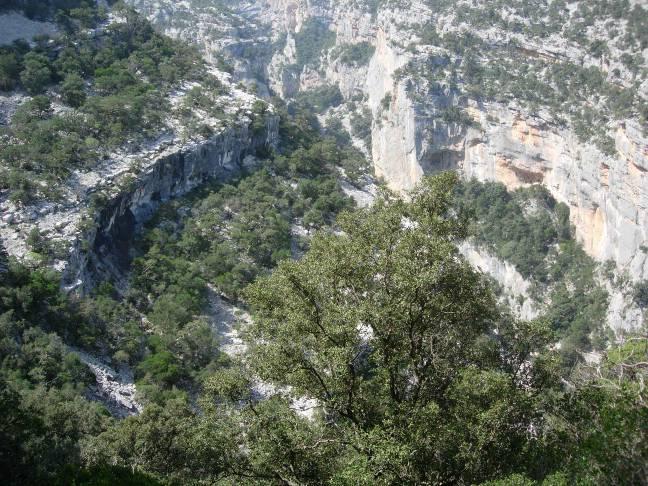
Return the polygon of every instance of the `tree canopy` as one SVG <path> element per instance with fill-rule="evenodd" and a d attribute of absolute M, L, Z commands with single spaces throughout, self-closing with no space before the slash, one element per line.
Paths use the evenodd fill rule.
<path fill-rule="evenodd" d="M 342 233 L 316 236 L 307 255 L 299 261 L 283 261 L 271 276 L 250 286 L 247 295 L 257 314 L 250 332 L 253 344 L 251 367 L 260 378 L 280 387 L 289 387 L 294 397 L 305 396 L 318 400 L 323 424 L 315 440 L 330 450 L 328 479 L 336 483 L 410 483 L 479 482 L 513 469 L 528 447 L 529 430 L 538 418 L 533 406 L 539 387 L 544 386 L 545 368 L 539 363 L 531 374 L 518 364 L 529 356 L 503 354 L 493 331 L 499 318 L 494 298 L 485 281 L 458 254 L 455 243 L 466 235 L 466 221 L 452 210 L 452 189 L 456 176 L 449 173 L 426 181 L 409 202 L 387 193 L 370 208 L 345 214 L 338 219 Z M 319 481 L 325 477 L 291 477 L 288 482 Z M 531 333 L 547 333 L 540 322 L 528 328 Z M 291 476 L 289 467 L 281 473 Z"/>
<path fill-rule="evenodd" d="M 0 426 L 2 479 L 9 484 L 300 484 L 481 484 L 498 485 L 643 484 L 647 473 L 646 339 L 640 335 L 608 350 L 597 367 L 580 365 L 566 375 L 554 346 L 556 339 L 549 320 L 517 321 L 499 307 L 486 279 L 469 266 L 455 247 L 470 226 L 455 201 L 456 175 L 447 173 L 428 179 L 406 199 L 384 191 L 370 208 L 341 213 L 335 229 L 318 232 L 300 261 L 285 259 L 242 292 L 254 316 L 245 333 L 248 351 L 243 357 L 219 361 L 209 329 L 194 313 L 200 309 L 184 298 L 198 286 L 190 271 L 176 284 L 181 300 L 168 293 L 154 301 L 148 316 L 154 325 L 146 341 L 147 351 L 136 367 L 147 404 L 141 414 L 117 421 L 82 396 L 91 379 L 75 354 L 64 344 L 114 338 L 126 360 L 141 354 L 141 336 L 132 333 L 134 312 L 111 298 L 109 285 L 101 288 L 93 299 L 77 302 L 59 292 L 55 276 L 27 269 L 11 260 L 0 286 L 0 405 L 4 419 Z M 180 264 L 172 264 L 174 274 L 183 275 Z"/>

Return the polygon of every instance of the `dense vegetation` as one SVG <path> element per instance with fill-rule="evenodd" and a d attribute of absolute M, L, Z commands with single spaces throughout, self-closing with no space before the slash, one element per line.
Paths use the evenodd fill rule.
<path fill-rule="evenodd" d="M 559 357 L 551 348 L 555 338 L 547 321 L 517 322 L 500 313 L 487 283 L 457 256 L 455 243 L 469 232 L 466 218 L 454 210 L 454 175 L 447 174 L 428 180 L 408 202 L 391 194 L 383 194 L 370 209 L 345 213 L 337 220 L 342 233 L 319 232 L 302 260 L 281 259 L 277 270 L 248 287 L 242 294 L 256 315 L 247 332 L 250 349 L 244 362 L 221 359 L 210 332 L 200 320 L 204 284 L 219 286 L 220 255 L 232 249 L 242 252 L 240 258 L 263 270 L 273 264 L 273 254 L 250 252 L 243 222 L 255 220 L 253 207 L 275 198 L 291 200 L 287 183 L 310 165 L 291 171 L 294 154 L 271 164 L 280 173 L 277 188 L 264 188 L 270 176 L 265 170 L 238 181 L 238 192 L 224 186 L 162 211 L 156 225 L 143 240 L 146 252 L 135 266 L 134 295 L 118 304 L 106 285 L 90 300 L 76 301 L 59 293 L 56 277 L 12 263 L 0 275 L 2 413 L 2 475 L 8 485 L 41 482 L 68 484 L 126 483 L 313 484 L 393 484 L 410 483 L 507 484 L 640 483 L 646 475 L 646 421 L 643 359 L 648 351 L 645 340 L 634 340 L 610 350 L 598 371 L 579 366 L 571 375 L 562 375 Z M 142 342 L 145 357 L 137 367 L 147 406 L 141 415 L 117 421 L 81 396 L 89 374 L 65 344 L 81 343 L 104 316 L 115 330 L 132 304 L 148 313 L 133 324 L 149 326 Z M 295 412 L 292 399 L 302 396 L 317 398 L 318 410 L 309 419 Z M 255 392 L 259 379 L 284 392 L 264 397 Z M 280 207 L 273 219 L 283 219 L 299 203 L 300 197 Z M 188 216 L 179 223 L 172 212 L 181 210 Z M 268 238 L 287 251 L 287 240 Z"/>
<path fill-rule="evenodd" d="M 370 154 L 372 150 L 372 116 L 371 112 L 367 107 L 363 107 L 362 111 L 353 111 L 350 118 L 351 131 L 353 135 L 363 141 Z"/>
<path fill-rule="evenodd" d="M 233 183 L 208 187 L 187 198 L 171 202 L 161 210 L 140 242 L 141 257 L 135 259 L 129 300 L 145 315 L 155 333 L 148 341 L 148 353 L 139 366 L 142 378 L 138 385 L 150 400 L 159 400 L 159 394 L 166 390 L 198 381 L 222 358 L 217 355 L 210 328 L 204 318 L 199 317 L 208 305 L 208 295 L 214 292 L 235 303 L 243 289 L 260 275 L 264 275 L 279 262 L 301 252 L 306 244 L 299 235 L 298 229 L 311 230 L 329 226 L 339 211 L 351 207 L 351 201 L 339 190 L 336 167 L 343 163 L 345 153 L 331 141 L 314 141 L 310 144 L 265 162 L 263 167 Z M 123 358 L 138 362 L 141 358 L 127 346 L 114 350 Z"/>
<path fill-rule="evenodd" d="M 82 12 L 70 9 L 64 35 L 54 40 L 42 39 L 31 49 L 27 43 L 17 42 L 8 47 L 0 47 L 0 89 L 9 90 L 20 87 L 33 96 L 21 104 L 13 116 L 9 127 L 0 127 L 0 189 L 10 189 L 12 200 L 23 203 L 37 196 L 56 197 L 58 184 L 75 169 L 91 167 L 113 150 L 127 143 L 133 146 L 163 129 L 171 109 L 167 94 L 183 80 L 207 77 L 201 60 L 196 51 L 156 33 L 149 23 L 129 9 L 115 10 L 121 19 L 98 31 L 88 32 L 86 28 L 102 21 L 102 9 L 86 7 Z M 88 10 L 92 13 L 90 20 L 82 13 Z"/>
<path fill-rule="evenodd" d="M 343 101 L 343 97 L 338 86 L 330 85 L 324 85 L 308 90 L 299 92 L 295 98 L 298 103 L 302 103 L 310 107 L 317 113 L 322 113 L 331 108 L 334 108 L 340 105 Z"/>
<path fill-rule="evenodd" d="M 80 439 L 107 429 L 113 421 L 104 408 L 83 398 L 87 387 L 95 379 L 70 346 L 109 356 L 114 366 L 127 365 L 134 369 L 141 400 L 150 405 L 184 400 L 201 388 L 205 378 L 227 363 L 227 358 L 219 352 L 213 332 L 203 314 L 207 304 L 208 283 L 217 292 L 234 300 L 253 279 L 304 245 L 292 232 L 295 221 L 311 229 L 329 225 L 337 212 L 352 205 L 337 185 L 337 166 L 345 166 L 349 150 L 331 140 L 320 139 L 308 124 L 298 126 L 284 116 L 281 129 L 285 136 L 285 154 L 274 156 L 259 169 L 228 185 L 213 185 L 163 207 L 137 246 L 142 256 L 134 262 L 131 286 L 127 296 L 118 296 L 109 281 L 99 286 L 93 296 L 78 301 L 60 294 L 58 275 L 12 263 L 0 245 L 0 306 L 3 409 L 17 408 L 8 417 L 3 437 L 8 440 L 2 458 L 4 479 L 28 483 L 65 478 L 81 464 Z M 120 477 L 122 470 L 102 467 L 88 474 L 84 477 Z M 52 250 L 36 235 L 29 240 L 33 249 L 45 253 Z M 188 216 L 186 206 L 192 207 Z"/>
<path fill-rule="evenodd" d="M 297 70 L 300 72 L 305 66 L 311 66 L 317 62 L 324 51 L 330 48 L 335 44 L 336 34 L 329 30 L 328 26 L 322 21 L 316 18 L 309 18 L 304 24 L 299 32 L 295 34 Z"/>
<path fill-rule="evenodd" d="M 78 308 L 59 292 L 58 276 L 42 271 L 35 271 L 10 262 L 6 272 L 0 272 L 0 405 L 3 417 L 0 433 L 2 445 L 0 455 L 0 481 L 11 484 L 31 484 L 55 475 L 67 464 L 80 464 L 79 441 L 83 436 L 96 434 L 104 430 L 110 420 L 109 414 L 97 404 L 86 401 L 82 396 L 85 387 L 95 380 L 76 355 L 70 352 L 64 342 L 74 342 L 88 322 L 82 319 Z"/>
<path fill-rule="evenodd" d="M 357 181 L 367 168 L 335 112 L 321 128 L 314 113 L 340 101 L 339 89 L 326 86 L 301 95 L 281 112 L 279 153 L 258 153 L 260 165 L 228 183 L 214 183 L 162 206 L 137 239 L 127 289 L 106 281 L 85 298 L 62 294 L 56 273 L 14 261 L 0 248 L 0 483 L 17 484 L 481 484 L 498 485 L 643 484 L 648 476 L 648 421 L 645 386 L 648 340 L 641 334 L 609 348 L 596 369 L 581 362 L 581 352 L 601 345 L 607 296 L 595 280 L 595 264 L 574 241 L 567 208 L 537 186 L 508 193 L 502 185 L 460 181 L 450 172 L 427 179 L 407 198 L 383 190 L 371 207 L 356 211 L 339 186 L 340 173 Z M 64 0 L 70 31 L 64 40 L 38 43 L 33 49 L 19 43 L 0 53 L 0 83 L 34 92 L 13 117 L 0 156 L 12 162 L 8 182 L 18 202 L 34 195 L 33 177 L 55 182 L 73 168 L 90 165 L 102 152 L 155 132 L 163 125 L 166 94 L 182 80 L 204 75 L 196 53 L 159 35 L 131 13 L 93 38 L 80 27 L 100 23 L 103 13 L 92 4 Z M 544 316 L 531 322 L 518 321 L 500 307 L 489 282 L 459 256 L 456 244 L 470 235 L 534 282 L 532 298 L 546 305 Z M 133 371 L 143 412 L 120 421 L 86 396 L 94 378 L 74 349 L 85 350 Z M 219 347 L 212 307 L 214 299 L 249 310 L 253 320 L 241 331 L 248 349 L 244 356 L 227 356 Z M 192 109 L 211 117 L 223 116 L 215 101 L 222 88 L 214 81 L 192 89 L 177 110 L 198 130 L 204 130 Z M 311 20 L 298 43 L 298 62 L 312 65 L 333 42 L 331 31 Z M 361 112 L 351 117 L 351 132 L 370 148 L 371 113 Z M 56 250 L 36 230 L 27 238 L 31 250 L 44 255 Z M 343 62 L 363 63 L 369 52 L 363 47 L 341 54 Z M 469 123 L 461 110 L 450 108 L 439 115 L 447 122 Z M 647 307 L 646 282 L 636 285 L 635 301 Z M 372 13 L 389 0 L 360 1 Z M 314 400 L 307 415 L 296 405 L 305 398 Z M 262 114 L 266 104 L 259 102 L 253 110 Z"/>

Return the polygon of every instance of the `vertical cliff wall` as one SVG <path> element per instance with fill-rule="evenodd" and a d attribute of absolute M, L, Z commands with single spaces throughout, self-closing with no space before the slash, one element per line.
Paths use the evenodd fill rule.
<path fill-rule="evenodd" d="M 579 127 L 569 118 L 580 110 L 602 110 L 609 99 L 623 95 L 622 89 L 635 89 L 639 100 L 647 98 L 648 83 L 640 74 L 648 55 L 631 47 L 633 33 L 626 17 L 607 18 L 604 8 L 592 14 L 589 2 L 574 2 L 564 8 L 551 2 L 540 2 L 547 11 L 521 12 L 513 5 L 507 14 L 486 2 L 429 2 L 425 0 L 387 0 L 383 2 L 314 0 L 239 0 L 217 8 L 191 0 L 178 6 L 169 0 L 131 0 L 168 34 L 199 43 L 211 59 L 228 52 L 237 68 L 235 78 L 256 81 L 261 88 L 287 98 L 323 85 L 337 85 L 347 103 L 335 110 L 347 127 L 352 116 L 366 109 L 370 113 L 371 155 L 376 175 L 394 190 L 411 190 L 424 174 L 455 168 L 466 177 L 502 182 L 510 189 L 537 183 L 545 185 L 555 199 L 568 205 L 577 238 L 589 254 L 600 261 L 611 260 L 635 282 L 648 277 L 648 223 L 647 194 L 648 142 L 645 128 L 636 113 L 620 118 L 610 112 Z M 543 106 L 543 96 L 529 104 L 504 90 L 509 72 L 530 87 L 551 94 L 551 83 L 543 85 L 518 73 L 526 66 L 535 79 L 552 72 L 554 64 L 588 77 L 600 74 L 608 90 L 597 93 L 586 92 L 574 106 L 567 103 Z M 476 46 L 475 61 L 488 69 L 497 62 L 503 72 L 489 96 L 473 89 L 488 82 L 470 81 L 466 70 L 464 42 Z M 299 51 L 305 29 L 314 21 L 326 27 L 334 40 L 305 64 L 300 64 Z M 345 63 L 339 53 L 351 45 L 368 45 L 372 48 L 370 59 L 360 63 Z M 598 54 L 592 50 L 594 40 L 605 47 Z M 580 79 L 572 79 L 558 90 L 567 90 Z M 578 131 L 591 131 L 590 140 L 584 140 Z M 608 26 L 613 24 L 619 32 L 611 36 Z M 626 61 L 630 54 L 638 70 Z M 487 8 L 492 21 L 484 22 Z M 587 44 L 573 33 L 584 34 Z"/>
<path fill-rule="evenodd" d="M 577 236 L 589 254 L 601 261 L 611 259 L 635 280 L 648 277 L 648 256 L 643 249 L 648 237 L 648 140 L 637 120 L 612 122 L 608 128 L 613 138 L 613 152 L 605 154 L 592 143 L 582 143 L 571 128 L 558 123 L 552 115 L 542 110 L 535 116 L 516 104 L 479 101 L 463 95 L 461 101 L 477 128 L 469 128 L 462 124 L 444 121 L 439 114 L 458 103 L 456 94 L 444 87 L 423 98 L 412 96 L 417 80 L 399 76 L 399 70 L 420 54 L 408 47 L 419 39 L 417 32 L 426 20 L 434 22 L 434 14 L 423 1 L 395 2 L 373 14 L 351 2 L 315 2 L 303 0 L 267 0 L 258 21 L 271 25 L 276 34 L 289 36 L 285 48 L 275 53 L 268 71 L 269 83 L 277 92 L 287 95 L 325 83 L 338 84 L 347 100 L 361 92 L 372 113 L 372 156 L 376 174 L 395 190 L 411 189 L 424 174 L 456 167 L 468 177 L 502 182 L 511 189 L 534 183 L 544 184 L 556 199 L 569 205 Z M 294 64 L 293 37 L 311 16 L 325 21 L 336 35 L 336 46 L 369 41 L 376 50 L 367 66 L 348 67 L 342 64 L 327 52 L 322 54 L 319 69 L 308 68 L 292 77 L 282 69 Z M 552 46 L 540 46 L 530 41 L 519 49 L 531 58 L 548 56 Z M 559 40 L 556 48 L 564 58 L 578 56 L 576 49 Z M 423 53 L 428 62 L 439 60 L 443 56 L 432 48 Z M 451 31 L 449 23 L 439 28 Z"/>
<path fill-rule="evenodd" d="M 0 235 L 7 250 L 18 258 L 32 258 L 27 242 L 29 234 L 35 229 L 52 245 L 59 248 L 52 266 L 63 273 L 63 285 L 66 290 L 83 293 L 92 288 L 96 282 L 111 278 L 119 282 L 130 262 L 132 238 L 141 225 L 146 222 L 163 202 L 182 195 L 211 180 L 227 180 L 237 175 L 245 168 L 260 162 L 254 155 L 277 146 L 279 117 L 268 111 L 263 117 L 263 123 L 242 121 L 221 129 L 209 139 L 188 141 L 174 138 L 157 140 L 148 150 L 109 160 L 91 172 L 77 174 L 71 178 L 66 189 L 68 196 L 64 202 L 41 201 L 19 209 L 9 201 L 1 201 Z"/>
<path fill-rule="evenodd" d="M 269 114 L 265 121 L 265 129 L 255 132 L 247 125 L 229 129 L 201 143 L 179 148 L 156 158 L 127 188 L 105 203 L 96 216 L 96 228 L 77 242 L 64 275 L 64 284 L 83 293 L 87 289 L 92 287 L 95 282 L 108 279 L 118 282 L 123 279 L 131 261 L 132 251 L 132 241 L 139 228 L 154 215 L 155 210 L 164 202 L 183 195 L 209 181 L 226 181 L 236 176 L 245 168 L 251 168 L 260 162 L 256 157 L 257 152 L 276 147 L 278 139 L 278 117 Z"/>

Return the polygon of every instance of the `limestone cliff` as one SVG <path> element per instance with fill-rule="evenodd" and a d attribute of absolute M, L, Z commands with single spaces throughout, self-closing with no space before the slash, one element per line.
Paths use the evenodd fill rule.
<path fill-rule="evenodd" d="M 91 286 L 96 279 L 110 277 L 117 282 L 124 276 L 130 262 L 131 245 L 137 229 L 151 217 L 162 202 L 181 196 L 210 180 L 227 180 L 237 175 L 243 168 L 257 164 L 256 153 L 275 146 L 278 138 L 278 118 L 269 114 L 265 121 L 265 129 L 256 134 L 246 125 L 232 128 L 203 142 L 184 147 L 174 147 L 155 157 L 127 188 L 119 192 L 103 206 L 96 217 L 96 229 L 85 235 L 83 240 L 76 243 L 71 267 L 66 270 L 65 280 L 71 288 Z M 82 251 L 85 246 L 91 251 Z"/>
<path fill-rule="evenodd" d="M 508 9 L 483 2 L 431 2 L 424 0 L 351 1 L 309 0 L 240 0 L 218 8 L 191 1 L 178 5 L 166 0 L 131 0 L 169 34 L 198 42 L 210 57 L 219 52 L 230 55 L 237 67 L 236 78 L 255 81 L 262 94 L 268 91 L 287 98 L 322 85 L 337 85 L 347 104 L 336 112 L 349 127 L 349 115 L 367 107 L 371 116 L 371 154 L 376 175 L 397 191 L 411 189 L 424 174 L 455 168 L 468 177 L 501 182 L 511 189 L 535 183 L 545 184 L 555 199 L 568 205 L 577 237 L 587 252 L 600 261 L 611 260 L 635 281 L 648 277 L 647 239 L 648 233 L 647 187 L 648 147 L 646 124 L 648 85 L 645 74 L 648 52 L 631 17 L 645 19 L 646 11 L 638 3 L 632 11 L 604 2 L 540 2 L 532 13 L 514 4 Z M 325 26 L 334 40 L 305 62 L 300 54 L 304 41 L 302 34 L 313 21 Z M 348 45 L 370 44 L 372 55 L 362 63 L 345 63 L 340 54 Z M 615 98 L 634 100 L 622 109 L 615 105 Z M 211 29 L 219 31 L 219 43 L 216 47 Z M 310 51 L 320 39 L 307 39 Z M 561 98 L 561 90 L 574 92 Z M 577 85 L 583 77 L 584 88 Z"/>
<path fill-rule="evenodd" d="M 84 291 L 92 287 L 94 283 L 107 277 L 120 278 L 129 262 L 130 245 L 136 229 L 150 218 L 157 207 L 163 202 L 186 193 L 208 180 L 218 179 L 225 180 L 235 175 L 247 164 L 256 164 L 255 152 L 276 145 L 278 137 L 278 118 L 269 113 L 265 120 L 265 128 L 255 134 L 246 123 L 226 129 L 207 140 L 188 143 L 177 141 L 166 141 L 147 152 L 140 152 L 120 161 L 111 161 L 99 169 L 87 174 L 80 174 L 73 183 L 78 194 L 77 201 L 64 204 L 45 202 L 18 210 L 5 200 L 2 207 L 5 215 L 0 223 L 0 234 L 9 252 L 20 258 L 27 256 L 26 236 L 35 227 L 52 242 L 62 242 L 67 250 L 55 266 L 63 273 L 63 282 L 68 290 Z M 105 194 L 106 198 L 97 209 L 91 202 L 91 194 Z M 136 160 L 138 164 L 134 171 L 132 163 Z"/>
<path fill-rule="evenodd" d="M 531 283 L 527 280 L 516 270 L 514 266 L 493 256 L 469 242 L 464 242 L 459 246 L 460 251 L 469 262 L 476 268 L 485 274 L 491 276 L 498 284 L 502 286 L 502 294 L 501 298 L 504 302 L 513 312 L 517 316 L 522 319 L 534 319 L 540 314 L 537 303 L 534 302 L 529 295 L 530 291 Z"/>
<path fill-rule="evenodd" d="M 261 95 L 274 93 L 286 98 L 325 84 L 337 85 L 347 104 L 335 111 L 349 127 L 349 115 L 368 108 L 371 118 L 371 154 L 376 175 L 396 190 L 410 190 L 424 174 L 446 169 L 458 169 L 467 177 L 501 182 L 511 189 L 534 183 L 545 184 L 555 199 L 568 205 L 577 236 L 588 253 L 600 261 L 612 260 L 635 281 L 648 277 L 647 245 L 648 231 L 647 190 L 648 140 L 645 126 L 648 86 L 645 74 L 648 51 L 633 18 L 645 18 L 645 9 L 638 3 L 623 11 L 616 2 L 540 2 L 532 13 L 516 3 L 509 8 L 484 2 L 457 2 L 417 0 L 354 1 L 350 0 L 237 0 L 231 3 L 158 0 L 129 0 L 132 4 L 168 34 L 196 43 L 215 65 L 225 55 L 236 65 L 232 78 L 256 84 Z M 304 39 L 300 36 L 313 21 L 323 25 L 334 40 L 304 60 Z M 339 54 L 350 45 L 371 45 L 371 55 L 361 63 L 349 63 Z"/>
<path fill-rule="evenodd" d="M 294 88 L 281 70 L 295 61 L 290 39 L 310 16 L 325 19 L 336 36 L 336 46 L 368 41 L 376 48 L 368 66 L 344 66 L 326 53 L 321 54 L 319 69 L 305 69 L 299 74 L 298 89 L 305 89 L 325 82 L 338 84 L 347 100 L 361 92 L 373 114 L 373 160 L 377 176 L 382 176 L 390 187 L 399 190 L 412 188 L 423 174 L 443 169 L 460 168 L 467 177 L 500 181 L 511 189 L 533 183 L 543 183 L 556 199 L 569 205 L 577 235 L 589 254 L 602 261 L 612 259 L 635 279 L 648 277 L 648 258 L 642 248 L 648 237 L 647 187 L 648 145 L 645 129 L 637 119 L 627 119 L 608 125 L 615 149 L 606 155 L 593 144 L 580 141 L 572 127 L 562 125 L 546 109 L 533 113 L 517 104 L 473 99 L 468 95 L 461 100 L 478 128 L 469 128 L 458 123 L 449 123 L 436 116 L 445 109 L 458 103 L 458 95 L 445 88 L 417 100 L 410 96 L 418 79 L 394 76 L 398 71 L 414 59 L 426 58 L 429 63 L 441 58 L 433 49 L 409 49 L 407 45 L 418 39 L 417 28 L 426 21 L 442 21 L 422 2 L 393 2 L 373 15 L 353 2 L 311 2 L 303 0 L 269 0 L 261 3 L 267 8 L 259 9 L 261 19 L 288 36 L 285 50 L 275 53 L 268 71 L 270 85 L 284 95 L 290 95 Z M 579 48 L 554 35 L 545 46 L 523 37 L 518 39 L 527 57 L 557 56 L 579 58 Z M 617 61 L 610 55 L 605 69 L 611 72 Z M 639 87 L 641 97 L 646 95 L 646 82 Z M 454 28 L 449 21 L 443 28 L 450 31 Z M 592 63 L 591 57 L 583 55 L 585 62 Z M 485 32 L 484 37 L 497 33 Z"/>

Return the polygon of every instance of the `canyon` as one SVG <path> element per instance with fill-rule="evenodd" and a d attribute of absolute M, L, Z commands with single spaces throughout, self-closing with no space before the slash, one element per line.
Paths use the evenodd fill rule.
<path fill-rule="evenodd" d="M 501 182 L 510 190 L 539 183 L 545 186 L 556 200 L 568 206 L 576 237 L 588 254 L 600 262 L 614 261 L 618 273 L 637 283 L 648 277 L 648 191 L 648 140 L 645 122 L 636 117 L 609 121 L 602 129 L 612 149 L 605 150 L 577 135 L 573 124 L 566 123 L 555 113 L 568 112 L 571 107 L 526 106 L 516 98 L 505 101 L 476 97 L 443 83 L 431 90 L 429 81 L 408 73 L 409 67 L 442 64 L 456 57 L 444 47 L 421 45 L 422 26 L 431 25 L 444 35 L 469 31 L 490 47 L 513 43 L 522 61 L 563 62 L 601 69 L 603 75 L 622 86 L 631 87 L 633 76 L 620 60 L 624 52 L 618 41 L 609 41 L 609 55 L 599 60 L 575 42 L 553 32 L 546 40 L 488 25 L 476 28 L 458 22 L 452 9 L 435 9 L 432 1 L 373 2 L 293 0 L 242 0 L 225 7 L 203 5 L 196 2 L 134 0 L 130 3 L 168 34 L 198 44 L 209 60 L 223 54 L 237 66 L 233 77 L 255 87 L 259 93 L 273 92 L 286 99 L 326 86 L 338 86 L 345 103 L 335 111 L 348 127 L 351 116 L 367 109 L 370 116 L 370 144 L 356 139 L 356 143 L 370 151 L 375 176 L 393 190 L 410 191 L 424 175 L 447 169 L 459 170 L 465 178 Z M 309 64 L 299 65 L 297 42 L 301 33 L 315 22 L 323 26 L 334 38 Z M 339 51 L 351 45 L 371 47 L 370 58 L 356 64 L 340 61 Z M 469 118 L 462 123 L 444 119 L 443 112 L 459 106 Z M 630 320 L 614 318 L 613 329 L 638 328 L 636 308 Z M 648 81 L 635 76 L 636 96 L 646 104 Z M 605 36 L 602 19 L 589 28 L 587 33 L 598 40 Z M 611 291 L 628 309 L 632 308 L 627 288 Z M 646 66 L 648 48 L 638 54 L 639 63 Z M 579 5 L 569 6 L 569 13 L 574 17 Z M 199 19 L 197 30 L 192 19 Z"/>
<path fill-rule="evenodd" d="M 442 94 L 417 104 L 408 94 L 408 79 L 396 80 L 394 73 L 410 61 L 413 55 L 403 46 L 416 39 L 415 25 L 435 20 L 432 13 L 423 3 L 406 2 L 399 8 L 380 10 L 374 19 L 370 13 L 351 7 L 352 2 L 331 2 L 329 7 L 318 7 L 319 2 L 293 1 L 269 1 L 257 11 L 264 12 L 273 28 L 290 36 L 299 31 L 309 17 L 325 18 L 336 35 L 336 45 L 370 42 L 376 49 L 367 66 L 353 68 L 323 57 L 320 69 L 307 69 L 299 75 L 298 87 L 302 90 L 324 83 L 338 84 L 346 100 L 361 92 L 372 113 L 372 155 L 376 176 L 383 178 L 389 187 L 398 190 L 411 190 L 424 174 L 456 167 L 467 177 L 501 182 L 511 189 L 535 183 L 544 184 L 556 199 L 569 205 L 577 236 L 588 253 L 600 261 L 612 259 L 636 281 L 648 276 L 648 254 L 641 249 L 648 238 L 648 138 L 637 120 L 624 120 L 609 127 L 614 139 L 615 154 L 607 155 L 591 145 L 580 142 L 571 129 L 558 126 L 547 113 L 532 114 L 516 105 L 467 99 L 467 112 L 480 128 L 466 128 L 434 119 L 430 113 L 454 102 L 452 94 Z M 291 65 L 290 48 L 275 54 L 268 69 L 270 86 L 285 95 L 291 93 L 277 66 Z M 560 46 L 545 45 L 540 47 L 531 42 L 522 45 L 529 57 L 544 55 L 544 51 L 559 52 Z M 381 103 L 387 95 L 390 101 L 386 109 Z M 644 97 L 648 86 L 645 81 L 641 86 Z M 648 51 L 644 50 L 644 61 L 648 56 Z"/>
<path fill-rule="evenodd" d="M 638 117 L 612 121 L 604 128 L 614 147 L 605 153 L 596 144 L 585 142 L 547 106 L 531 110 L 518 100 L 503 101 L 474 96 L 443 83 L 431 89 L 429 80 L 415 75 L 415 66 L 448 64 L 448 49 L 421 42 L 422 25 L 433 25 L 441 34 L 463 33 L 467 26 L 456 22 L 450 10 L 435 11 L 428 1 L 373 2 L 293 0 L 238 0 L 230 5 L 160 0 L 133 0 L 129 3 L 170 36 L 198 45 L 215 70 L 223 58 L 232 63 L 230 112 L 242 113 L 241 121 L 224 127 L 218 123 L 214 137 L 187 141 L 171 131 L 134 154 L 118 153 L 91 172 L 76 172 L 69 180 L 63 203 L 43 202 L 20 208 L 5 200 L 1 202 L 0 234 L 9 253 L 22 258 L 28 254 L 25 238 L 35 227 L 52 241 L 67 244 L 71 255 L 53 263 L 63 274 L 64 288 L 84 293 L 103 278 L 122 279 L 130 257 L 130 243 L 138 228 L 151 217 L 160 203 L 188 192 L 211 178 L 226 180 L 246 166 L 255 164 L 255 152 L 275 147 L 278 142 L 278 118 L 268 111 L 262 132 L 252 131 L 249 118 L 255 97 L 233 86 L 242 81 L 267 100 L 271 92 L 287 100 L 324 86 L 337 86 L 344 102 L 334 111 L 354 137 L 354 143 L 371 157 L 375 178 L 396 191 L 410 191 L 424 175 L 453 168 L 468 178 L 503 183 L 509 190 L 541 183 L 557 201 L 567 204 L 575 233 L 586 252 L 600 262 L 614 261 L 617 273 L 636 283 L 648 277 L 648 141 L 645 125 Z M 470 32 L 494 46 L 513 41 L 525 58 L 554 61 L 577 60 L 585 66 L 598 65 L 609 78 L 615 69 L 621 85 L 630 86 L 632 74 L 618 61 L 622 52 L 612 43 L 607 59 L 598 61 L 579 46 L 554 32 L 543 44 L 533 37 L 489 26 Z M 609 287 L 615 307 L 611 325 L 616 330 L 637 328 L 643 319 L 628 299 L 628 285 L 622 289 Z M 299 35 L 314 22 L 331 34 L 331 40 L 307 63 L 299 64 Z M 518 278 L 510 269 L 499 271 L 506 262 L 495 262 L 485 249 L 470 248 L 467 253 L 506 288 L 518 287 Z M 343 61 L 339 52 L 350 46 L 361 46 L 369 53 L 362 62 Z M 369 137 L 363 140 L 354 135 L 352 119 L 362 113 L 368 115 Z M 4 114 L 10 114 L 21 101 L 19 94 L 0 98 Z M 95 216 L 91 214 L 90 199 L 96 193 L 107 199 Z M 462 121 L 445 119 L 445 111 L 460 107 L 467 117 Z M 640 77 L 637 96 L 645 101 L 648 82 Z M 50 24 L 30 23 L 38 27 L 51 34 Z M 645 66 L 648 48 L 639 54 Z M 602 35 L 596 23 L 592 36 Z M 529 316 L 534 313 L 526 308 L 521 314 Z"/>
<path fill-rule="evenodd" d="M 648 14 L 641 0 L 8 0 L 0 6 L 0 405 L 3 411 L 0 481 L 4 484 L 410 484 L 642 484 L 646 475 L 646 319 L 648 315 Z"/>

